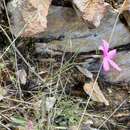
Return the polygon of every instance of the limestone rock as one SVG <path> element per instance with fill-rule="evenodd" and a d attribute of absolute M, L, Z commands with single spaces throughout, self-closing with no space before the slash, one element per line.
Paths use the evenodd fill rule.
<path fill-rule="evenodd" d="M 122 82 L 128 83 L 130 80 L 130 57 L 129 59 L 130 55 L 130 52 L 126 51 L 121 51 L 123 52 L 118 53 L 117 58 L 116 56 L 115 62 L 121 67 L 122 71 L 120 72 L 114 71 L 116 70 L 111 69 L 111 71 L 105 74 L 105 77 L 107 78 L 105 78 L 107 81 L 115 83 Z"/>
<path fill-rule="evenodd" d="M 95 29 L 88 29 L 87 25 L 80 20 L 77 16 L 75 12 L 72 8 L 62 7 L 51 7 L 51 9 L 48 16 L 48 27 L 46 31 L 42 34 L 39 35 L 39 37 L 43 37 L 50 40 L 50 38 L 53 38 L 54 39 L 50 42 L 48 44 L 49 47 L 55 50 L 59 50 L 62 51 L 65 49 L 69 52 L 74 52 L 79 49 L 79 52 L 87 52 L 95 50 L 97 50 L 102 39 L 104 39 L 108 40 L 112 31 L 116 18 L 117 14 L 117 12 L 113 11 L 110 9 L 107 14 L 103 19 L 99 27 Z M 109 46 L 114 47 L 126 44 L 130 42 L 130 33 L 124 25 L 119 21 L 118 20 L 112 40 L 111 45 Z M 59 39 L 59 40 L 56 39 L 60 38 Z"/>
<path fill-rule="evenodd" d="M 46 16 L 48 15 L 48 11 L 51 1 L 51 0 L 19 0 L 12 0 L 12 1 L 8 3 L 8 9 L 11 14 L 11 22 L 12 32 L 16 37 L 21 31 L 21 35 L 19 36 L 29 37 L 34 36 L 34 35 L 44 31 L 46 29 L 47 25 L 47 20 Z"/>

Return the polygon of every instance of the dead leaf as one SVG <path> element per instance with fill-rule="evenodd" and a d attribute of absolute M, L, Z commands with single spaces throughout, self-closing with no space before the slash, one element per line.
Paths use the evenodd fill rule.
<path fill-rule="evenodd" d="M 93 101 L 100 102 L 104 103 L 105 105 L 109 105 L 108 99 L 107 101 L 103 94 L 98 85 L 98 83 L 95 84 L 94 89 L 93 88 L 93 84 L 95 83 L 91 82 L 89 83 L 85 83 L 85 85 L 83 87 L 85 92 L 90 96 L 91 95 L 91 98 Z M 93 93 L 91 92 L 93 91 Z M 90 94 L 92 93 L 92 95 Z"/>
<path fill-rule="evenodd" d="M 101 19 L 103 18 L 107 11 L 107 6 L 109 5 L 102 0 L 73 0 L 74 6 L 77 6 L 75 7 L 79 10 L 76 12 L 80 13 L 80 14 L 83 19 L 84 20 L 90 25 L 96 27 L 98 27 L 100 24 Z"/>
<path fill-rule="evenodd" d="M 17 75 L 19 79 L 21 84 L 25 85 L 27 80 L 27 74 L 25 70 L 23 69 L 19 70 L 18 69 Z"/>

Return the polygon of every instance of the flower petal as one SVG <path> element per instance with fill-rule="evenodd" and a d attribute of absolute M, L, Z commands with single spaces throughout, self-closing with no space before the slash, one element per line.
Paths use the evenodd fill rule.
<path fill-rule="evenodd" d="M 109 44 L 106 40 L 102 40 L 102 44 L 103 50 L 107 53 L 109 50 Z"/>
<path fill-rule="evenodd" d="M 110 65 L 114 68 L 119 71 L 121 71 L 121 69 L 115 62 L 110 59 L 108 61 Z"/>
<path fill-rule="evenodd" d="M 29 121 L 27 124 L 27 126 L 28 130 L 34 130 L 33 122 L 30 120 Z"/>
<path fill-rule="evenodd" d="M 109 71 L 110 69 L 109 63 L 107 58 L 103 58 L 103 67 L 104 71 Z"/>
<path fill-rule="evenodd" d="M 116 49 L 109 51 L 108 55 L 110 59 L 113 59 L 116 54 Z"/>
<path fill-rule="evenodd" d="M 105 51 L 104 50 L 104 49 L 102 45 L 100 47 L 99 45 L 99 50 Z"/>

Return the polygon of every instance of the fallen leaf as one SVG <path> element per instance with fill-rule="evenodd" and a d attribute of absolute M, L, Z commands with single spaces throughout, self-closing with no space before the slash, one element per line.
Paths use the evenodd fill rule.
<path fill-rule="evenodd" d="M 100 102 L 104 103 L 105 105 L 109 105 L 108 99 L 107 101 L 103 94 L 98 85 L 98 84 L 97 82 L 93 88 L 93 84 L 95 83 L 91 82 L 89 83 L 85 83 L 85 85 L 83 87 L 84 91 L 90 96 L 91 95 L 91 98 L 93 101 Z M 92 95 L 90 94 L 92 93 Z M 92 92 L 92 91 L 93 91 L 94 92 Z"/>
<path fill-rule="evenodd" d="M 23 69 L 19 70 L 18 69 L 17 75 L 19 79 L 21 84 L 25 85 L 27 80 L 27 74 L 25 70 Z"/>
<path fill-rule="evenodd" d="M 76 9 L 79 9 L 75 11 L 78 12 L 83 19 L 84 20 L 89 24 L 87 25 L 91 25 L 93 27 L 98 27 L 100 24 L 101 19 L 103 18 L 107 11 L 107 6 L 109 5 L 102 0 L 73 0 L 74 6 L 76 6 L 75 10 Z"/>

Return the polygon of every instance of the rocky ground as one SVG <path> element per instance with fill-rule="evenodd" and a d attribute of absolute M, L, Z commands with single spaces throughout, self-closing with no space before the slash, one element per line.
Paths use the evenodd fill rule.
<path fill-rule="evenodd" d="M 101 24 L 98 28 L 91 29 L 77 16 L 72 4 L 71 0 L 53 0 L 47 18 L 48 22 L 48 26 L 45 32 L 38 34 L 33 37 L 24 38 L 20 37 L 16 40 L 15 45 L 18 49 L 12 47 L 1 59 L 0 68 L 1 88 L 2 95 L 0 92 L 0 108 L 1 118 L 0 129 L 5 130 L 5 129 L 12 130 L 25 130 L 28 128 L 24 128 L 28 125 L 28 120 L 32 121 L 37 130 L 48 129 L 52 130 L 55 129 L 61 130 L 62 129 L 76 130 L 81 118 L 90 94 L 88 90 L 92 85 L 99 71 L 101 63 L 101 54 L 98 50 L 102 38 L 103 39 L 109 40 L 116 19 L 117 13 L 114 9 L 110 8 L 101 22 Z M 117 48 L 118 54 L 115 60 L 116 62 L 122 69 L 121 74 L 113 69 L 106 74 L 102 69 L 97 80 L 97 89 L 95 89 L 89 104 L 87 110 L 84 114 L 84 118 L 80 129 L 85 130 L 130 130 L 130 52 L 130 43 L 129 20 L 130 15 L 126 10 L 120 17 L 117 22 L 110 44 L 110 49 Z M 0 25 L 2 25 L 11 38 L 11 34 L 8 25 L 5 9 L 3 2 L 0 2 Z M 14 34 L 16 34 L 21 29 L 21 25 L 18 20 L 19 15 L 18 11 L 9 10 L 9 17 L 15 21 Z M 6 47 L 10 44 L 4 32 L 0 30 L 1 54 L 2 55 Z M 116 8 L 120 2 L 109 1 L 110 4 Z M 51 111 L 47 106 L 46 110 L 47 103 L 52 104 Z M 7 0 L 6 2 L 7 6 L 9 3 Z M 18 79 L 16 75 L 18 75 Z"/>

